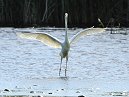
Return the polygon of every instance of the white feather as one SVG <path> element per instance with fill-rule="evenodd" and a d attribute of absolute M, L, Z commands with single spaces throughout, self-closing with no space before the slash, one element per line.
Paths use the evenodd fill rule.
<path fill-rule="evenodd" d="M 17 33 L 17 34 L 19 37 L 29 39 L 38 40 L 45 44 L 46 45 L 47 45 L 54 48 L 61 48 L 61 42 L 56 38 L 48 34 L 44 33 L 29 33 L 24 32 L 20 33 Z"/>
<path fill-rule="evenodd" d="M 104 32 L 106 30 L 103 28 L 96 28 L 90 27 L 92 28 L 85 29 L 79 32 L 71 38 L 70 43 L 70 44 L 74 43 L 80 38 L 86 36 L 84 35 L 88 35 L 100 33 Z"/>

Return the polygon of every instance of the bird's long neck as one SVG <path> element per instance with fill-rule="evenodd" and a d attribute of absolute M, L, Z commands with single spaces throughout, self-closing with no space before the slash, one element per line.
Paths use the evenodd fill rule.
<path fill-rule="evenodd" d="M 68 37 L 67 30 L 68 32 L 67 21 L 67 17 L 65 17 L 65 41 L 68 41 Z"/>

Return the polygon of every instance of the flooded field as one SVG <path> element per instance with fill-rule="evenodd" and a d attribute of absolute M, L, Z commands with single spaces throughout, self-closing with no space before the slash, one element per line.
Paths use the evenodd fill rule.
<path fill-rule="evenodd" d="M 68 77 L 65 77 L 65 59 L 62 65 L 63 67 L 60 78 L 58 74 L 59 72 L 60 58 L 59 54 L 61 49 L 54 49 L 45 45 L 38 41 L 32 40 L 22 39 L 17 37 L 16 33 L 23 31 L 33 31 L 33 32 L 37 31 L 41 33 L 48 33 L 56 37 L 62 41 L 64 41 L 64 36 L 65 32 L 64 29 L 55 29 L 49 28 L 51 29 L 33 28 L 21 28 L 17 29 L 13 28 L 0 28 L 0 95 L 10 96 L 25 95 L 36 96 L 40 95 L 41 96 L 76 96 L 83 95 L 89 97 L 96 97 L 125 96 L 129 96 L 129 35 L 117 34 L 110 34 L 110 31 L 106 31 L 105 33 L 87 36 L 81 39 L 75 44 L 71 46 L 71 49 L 69 54 L 68 69 L 67 73 Z M 70 38 L 82 29 L 69 29 L 68 34 L 69 38 Z M 125 32 L 122 29 L 121 32 Z M 129 30 L 126 31 L 129 33 Z M 27 96 L 22 96 L 25 97 Z"/>

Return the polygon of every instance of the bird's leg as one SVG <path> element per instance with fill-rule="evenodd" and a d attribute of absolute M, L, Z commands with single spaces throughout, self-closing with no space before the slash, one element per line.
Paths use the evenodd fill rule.
<path fill-rule="evenodd" d="M 60 76 L 61 68 L 62 60 L 63 58 L 61 56 L 61 60 L 59 72 L 59 76 Z"/>
<path fill-rule="evenodd" d="M 66 66 L 65 71 L 65 75 L 66 77 L 67 68 L 68 56 L 66 56 Z"/>

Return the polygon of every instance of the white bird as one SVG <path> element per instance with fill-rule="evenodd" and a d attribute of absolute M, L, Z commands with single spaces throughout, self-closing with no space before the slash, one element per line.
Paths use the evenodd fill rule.
<path fill-rule="evenodd" d="M 60 53 L 61 59 L 61 61 L 59 71 L 59 75 L 60 77 L 61 69 L 62 59 L 65 58 L 66 58 L 66 62 L 65 75 L 66 77 L 67 66 L 68 58 L 68 54 L 70 49 L 70 45 L 73 43 L 82 36 L 93 34 L 98 33 L 104 32 L 105 31 L 104 28 L 96 28 L 90 27 L 92 28 L 85 29 L 79 32 L 71 38 L 71 39 L 69 42 L 67 31 L 68 33 L 67 25 L 68 15 L 69 14 L 65 13 L 65 39 L 63 43 L 62 43 L 56 38 L 48 34 L 44 33 L 28 33 L 24 32 L 20 33 L 17 33 L 19 37 L 20 36 L 21 38 L 32 39 L 38 40 L 40 41 L 46 45 L 47 45 L 54 48 L 62 48 Z"/>

